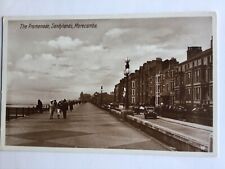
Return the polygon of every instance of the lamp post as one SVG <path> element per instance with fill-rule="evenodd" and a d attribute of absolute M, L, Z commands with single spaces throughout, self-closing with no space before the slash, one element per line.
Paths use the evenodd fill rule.
<path fill-rule="evenodd" d="M 130 68 L 129 65 L 130 60 L 127 58 L 125 61 L 125 68 L 124 73 L 126 80 L 126 94 L 125 99 L 126 97 L 125 102 L 125 108 L 128 109 L 129 109 L 129 89 L 128 91 L 129 83 L 128 85 L 129 79 L 128 79 L 130 71 L 129 68 Z"/>
<path fill-rule="evenodd" d="M 101 108 L 102 106 L 102 98 L 103 86 L 101 86 L 101 91 L 100 102 Z"/>

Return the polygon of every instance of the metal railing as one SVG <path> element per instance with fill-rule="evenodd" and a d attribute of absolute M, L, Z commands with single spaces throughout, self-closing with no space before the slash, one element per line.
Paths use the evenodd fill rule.
<path fill-rule="evenodd" d="M 40 113 L 36 107 L 6 107 L 6 121 L 8 121 L 12 119 L 16 119 L 20 117 L 24 117 L 29 116 L 36 113 Z M 44 106 L 42 109 L 42 113 L 44 111 L 46 111 L 48 110 L 48 106 Z"/>

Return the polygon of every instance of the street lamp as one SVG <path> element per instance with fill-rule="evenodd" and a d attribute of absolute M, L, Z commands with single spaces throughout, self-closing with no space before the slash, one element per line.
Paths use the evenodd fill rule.
<path fill-rule="evenodd" d="M 101 96 L 100 100 L 100 104 L 102 107 L 102 98 L 103 86 L 101 86 L 101 94 L 100 98 Z"/>
<path fill-rule="evenodd" d="M 129 88 L 128 83 L 129 79 L 128 79 L 130 71 L 129 68 L 129 64 L 130 60 L 127 58 L 125 61 L 125 68 L 124 73 L 126 80 L 126 94 L 125 99 L 126 97 L 125 101 L 126 99 L 125 104 L 125 108 L 128 109 L 129 109 L 129 95 L 128 97 L 129 93 L 128 86 Z"/>

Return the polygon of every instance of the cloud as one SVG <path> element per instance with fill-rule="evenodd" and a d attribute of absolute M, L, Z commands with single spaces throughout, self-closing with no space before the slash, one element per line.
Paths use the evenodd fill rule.
<path fill-rule="evenodd" d="M 158 46 L 154 45 L 150 45 L 144 44 L 146 45 L 136 45 L 135 48 L 137 51 L 137 53 L 142 54 L 149 54 L 149 53 L 158 49 Z"/>
<path fill-rule="evenodd" d="M 83 42 L 79 39 L 78 38 L 72 39 L 71 37 L 67 36 L 60 36 L 54 40 L 50 40 L 47 42 L 48 46 L 52 47 L 53 48 L 63 50 L 70 50 L 75 48 L 83 44 Z"/>
<path fill-rule="evenodd" d="M 66 62 L 68 62 L 64 57 L 64 59 L 57 57 L 54 55 L 50 53 L 44 53 L 42 54 L 34 54 L 36 55 L 27 54 L 24 56 L 19 60 L 18 60 L 14 66 L 14 70 L 19 70 L 26 74 L 26 78 L 27 77 L 30 79 L 39 79 L 43 77 L 43 76 L 47 76 L 51 75 L 51 77 L 67 77 L 72 74 L 70 72 L 71 67 L 66 67 L 62 69 L 61 68 L 60 69 L 61 65 L 69 64 Z"/>
<path fill-rule="evenodd" d="M 126 33 L 129 32 L 129 29 L 115 28 L 114 28 L 110 30 L 105 33 L 105 36 L 112 38 L 117 38 Z"/>
<path fill-rule="evenodd" d="M 104 46 L 103 48 L 103 45 L 91 45 L 87 46 L 84 46 L 82 49 L 83 51 L 88 52 L 99 52 L 107 50 Z"/>
<path fill-rule="evenodd" d="M 28 54 L 24 55 L 23 60 L 24 60 L 27 61 L 25 60 L 30 60 L 34 57 L 31 56 L 33 55 Z"/>
<path fill-rule="evenodd" d="M 40 57 L 41 60 L 53 61 L 56 60 L 56 57 L 51 54 L 42 54 Z"/>
<path fill-rule="evenodd" d="M 124 60 L 127 56 L 131 61 L 131 73 L 145 62 L 160 57 L 165 60 L 175 56 L 180 61 L 186 60 L 186 50 L 188 45 L 198 45 L 205 46 L 204 44 L 209 43 L 208 37 L 210 38 L 211 29 L 210 26 L 211 21 L 201 25 L 199 21 L 193 22 L 196 18 L 192 18 L 188 21 L 184 18 L 167 19 L 163 18 L 159 19 L 151 19 L 107 20 L 101 25 L 102 21 L 96 20 L 99 29 L 59 31 L 35 32 L 38 30 L 32 30 L 28 32 L 14 32 L 15 26 L 11 25 L 11 32 L 9 40 L 11 40 L 9 47 L 8 68 L 8 84 L 11 94 L 11 100 L 27 98 L 34 99 L 46 97 L 58 98 L 69 97 L 78 98 L 81 91 L 93 93 L 99 90 L 101 85 L 104 85 L 104 90 L 108 92 L 113 91 L 114 86 L 123 76 Z"/>

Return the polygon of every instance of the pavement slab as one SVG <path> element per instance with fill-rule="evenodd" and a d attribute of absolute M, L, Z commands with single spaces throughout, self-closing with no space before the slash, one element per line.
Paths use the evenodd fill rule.
<path fill-rule="evenodd" d="M 6 125 L 6 145 L 17 146 L 51 147 L 92 148 L 109 148 L 116 149 L 114 148 L 125 149 L 135 149 L 158 150 L 169 150 L 169 148 L 164 144 L 148 135 L 142 131 L 134 127 L 128 123 L 117 119 L 106 111 L 97 107 L 90 103 L 83 103 L 85 104 L 76 105 L 73 111 L 69 111 L 67 115 L 67 119 L 57 119 L 55 113 L 54 118 L 55 119 L 49 120 L 49 113 L 45 112 L 41 114 L 35 114 L 28 117 L 21 118 L 9 121 Z"/>

